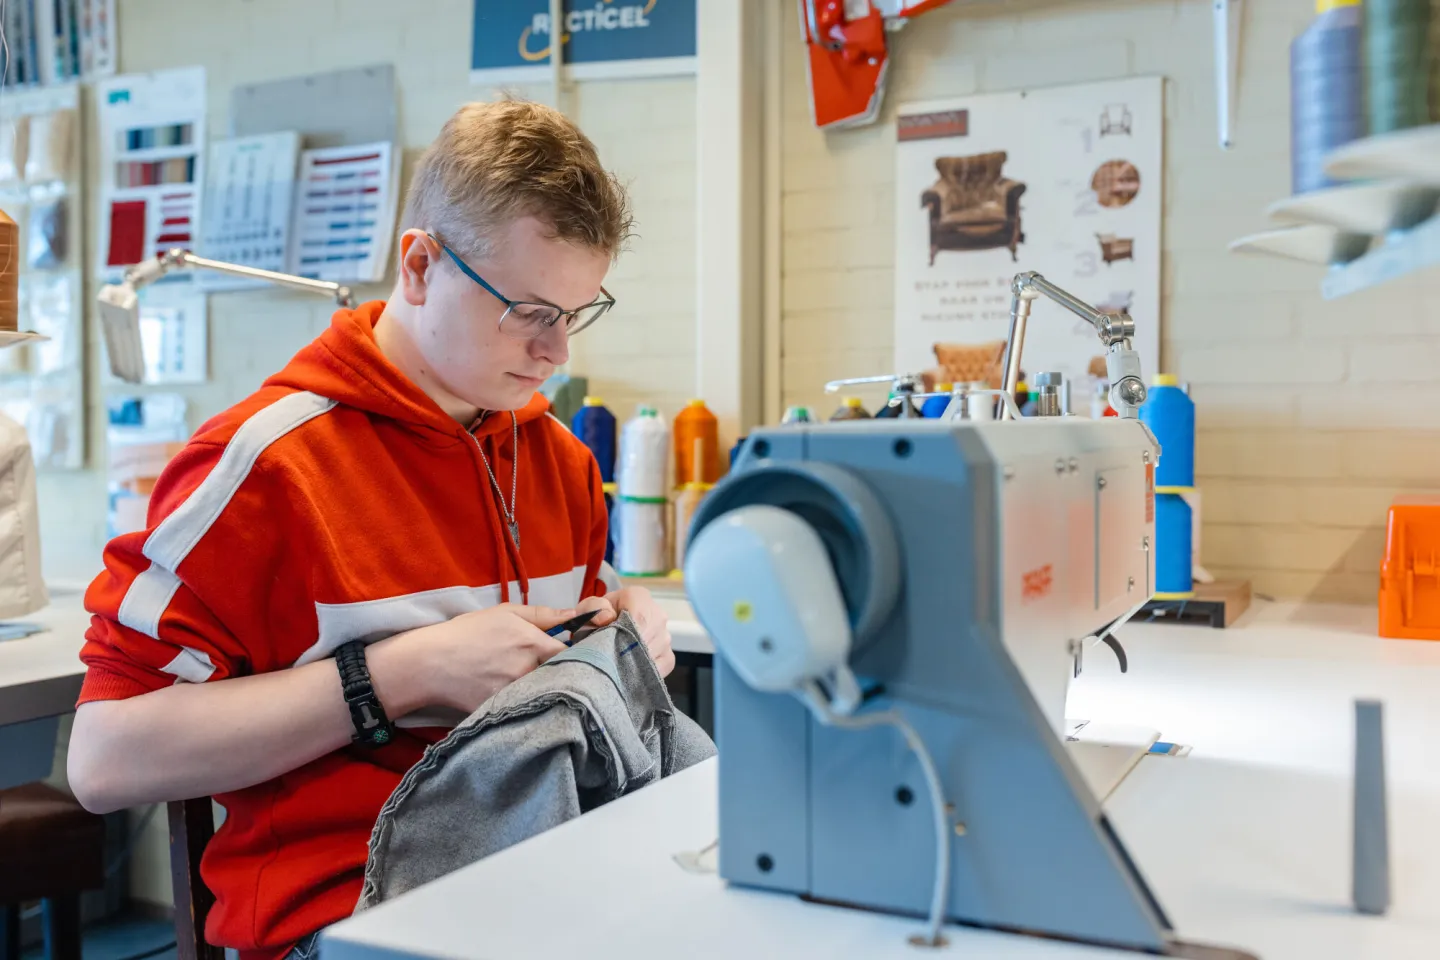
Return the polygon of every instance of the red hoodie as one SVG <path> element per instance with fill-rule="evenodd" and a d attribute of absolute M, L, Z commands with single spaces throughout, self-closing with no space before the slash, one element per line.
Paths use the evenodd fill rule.
<path fill-rule="evenodd" d="M 118 537 L 105 549 L 105 569 L 86 593 L 86 608 L 95 614 L 81 656 L 88 668 L 79 702 L 127 698 L 179 682 L 205 682 L 284 669 L 323 659 L 349 639 L 375 640 L 508 600 L 566 608 L 606 590 L 600 576 L 608 525 L 598 468 L 588 450 L 556 420 L 538 394 L 519 412 L 518 518 L 521 550 L 511 542 L 477 446 L 482 447 L 507 498 L 517 459 L 508 412 L 486 416 L 470 435 L 384 358 L 372 334 L 383 302 L 335 313 L 330 327 L 251 397 L 206 423 L 168 466 L 152 494 L 147 531 Z M 458 718 L 405 717 L 392 744 L 377 750 L 346 748 L 267 783 L 217 797 L 228 816 L 205 852 L 201 874 L 218 898 L 205 930 L 209 942 L 239 948 L 245 960 L 282 957 L 298 939 L 351 914 L 360 890 L 369 835 L 383 803 L 407 770 Z"/>

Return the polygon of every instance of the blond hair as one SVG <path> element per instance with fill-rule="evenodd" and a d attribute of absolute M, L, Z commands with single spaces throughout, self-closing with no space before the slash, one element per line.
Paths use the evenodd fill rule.
<path fill-rule="evenodd" d="M 554 238 L 617 256 L 631 234 L 633 224 L 627 192 L 614 175 L 603 169 L 593 143 L 562 113 L 544 105 L 514 98 L 491 102 L 472 102 L 461 107 L 448 121 L 418 163 L 407 193 L 401 229 L 419 228 L 432 231 L 463 256 L 488 256 L 495 232 L 520 217 L 533 216 L 547 226 Z"/>

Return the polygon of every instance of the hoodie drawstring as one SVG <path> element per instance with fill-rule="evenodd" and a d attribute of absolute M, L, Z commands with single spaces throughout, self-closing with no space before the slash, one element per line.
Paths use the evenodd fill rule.
<path fill-rule="evenodd" d="M 510 533 L 501 538 L 505 544 L 505 551 L 516 563 L 516 579 L 520 581 L 520 602 L 526 604 L 530 603 L 530 574 L 526 573 L 526 561 L 520 559 L 520 545 L 510 538 Z M 516 448 L 510 454 L 514 456 L 510 463 L 511 472 L 520 470 L 520 445 L 517 434 Z M 495 462 L 500 462 L 500 446 L 504 441 L 504 437 L 495 441 Z M 510 505 L 510 511 L 513 516 L 519 506 L 520 488 L 516 487 L 516 502 Z"/>
<path fill-rule="evenodd" d="M 482 476 L 482 486 L 488 493 L 491 507 L 490 516 L 492 523 L 492 542 L 499 562 L 500 578 L 500 603 L 508 603 L 510 598 L 509 583 L 509 567 L 513 564 L 521 591 L 521 603 L 528 605 L 529 579 L 517 548 L 509 534 L 495 492 L 488 483 L 489 475 L 483 469 L 483 465 L 477 464 Z M 472 455 L 472 462 L 478 457 L 478 445 L 483 442 L 471 432 L 470 438 L 477 448 Z M 501 463 L 498 448 L 492 445 L 491 455 L 497 467 Z M 518 446 L 512 464 L 512 471 L 518 468 Z"/>

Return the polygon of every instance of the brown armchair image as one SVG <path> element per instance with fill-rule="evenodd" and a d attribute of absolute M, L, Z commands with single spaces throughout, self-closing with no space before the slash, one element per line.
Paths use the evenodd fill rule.
<path fill-rule="evenodd" d="M 930 265 L 939 250 L 975 250 L 1009 248 L 1013 260 L 1018 260 L 1017 247 L 1025 238 L 1021 228 L 1020 198 L 1027 188 L 1025 184 L 1001 177 L 1007 155 L 1004 151 L 962 157 L 940 157 L 934 162 L 940 179 L 921 195 L 921 206 L 929 209 Z"/>
<path fill-rule="evenodd" d="M 922 373 L 922 379 L 926 392 L 934 392 L 940 383 L 960 384 L 985 383 L 989 389 L 999 389 L 1001 385 L 1004 353 L 1007 343 L 1002 340 L 976 344 L 934 343 L 933 350 L 939 365 Z"/>
<path fill-rule="evenodd" d="M 1134 259 L 1134 238 L 1120 238 L 1115 234 L 1097 234 L 1096 236 L 1100 246 L 1104 262 L 1109 265 L 1120 259 Z"/>

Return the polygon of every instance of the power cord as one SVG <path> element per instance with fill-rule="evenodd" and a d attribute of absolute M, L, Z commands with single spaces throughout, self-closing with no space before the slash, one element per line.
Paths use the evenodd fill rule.
<path fill-rule="evenodd" d="M 890 725 L 898 730 L 919 762 L 930 794 L 936 835 L 936 864 L 927 940 L 917 945 L 936 947 L 946 945 L 941 932 L 948 900 L 950 851 L 950 827 L 944 793 L 933 758 L 917 732 L 898 711 L 888 710 L 852 716 L 838 714 L 830 706 L 829 700 L 819 682 L 811 679 L 801 688 L 808 706 L 823 723 L 842 729 L 858 730 Z"/>

